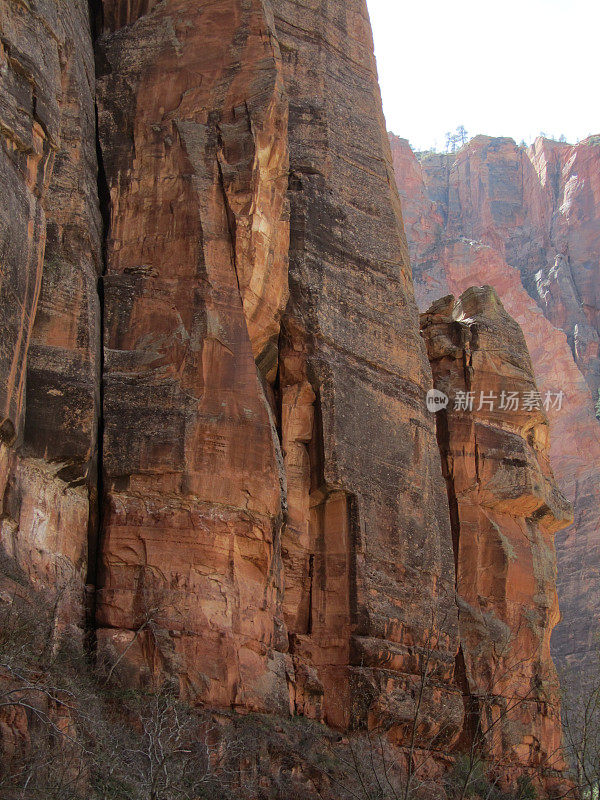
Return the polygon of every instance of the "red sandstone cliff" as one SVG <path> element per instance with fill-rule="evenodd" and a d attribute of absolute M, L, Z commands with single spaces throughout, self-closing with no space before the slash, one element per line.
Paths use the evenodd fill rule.
<path fill-rule="evenodd" d="M 523 399 L 538 392 L 523 334 L 490 286 L 468 289 L 456 302 L 452 296 L 436 302 L 421 318 L 436 388 L 451 398 L 448 407 L 437 413 L 437 427 L 453 527 L 460 638 L 456 677 L 466 695 L 465 739 L 483 738 L 493 761 L 526 767 L 532 765 L 558 767 L 562 760 L 558 684 L 550 653 L 550 636 L 558 618 L 554 533 L 573 521 L 571 509 L 555 484 L 549 460 L 550 430 L 541 400 L 528 406 Z M 513 396 L 523 401 L 518 405 L 502 401 Z"/>
<path fill-rule="evenodd" d="M 536 379 L 542 391 L 566 392 L 562 410 L 551 409 L 551 458 L 558 482 L 575 507 L 575 525 L 559 535 L 557 542 L 559 569 L 558 586 L 562 620 L 553 637 L 553 650 L 559 660 L 580 666 L 594 649 L 598 601 L 598 574 L 600 555 L 598 486 L 600 481 L 600 429 L 594 409 L 598 386 L 598 306 L 599 266 L 598 177 L 600 169 L 600 149 L 594 137 L 573 147 L 539 138 L 530 149 L 518 148 L 511 139 L 476 137 L 456 155 L 427 155 L 419 164 L 405 140 L 391 137 L 397 184 L 402 197 L 417 297 L 423 308 L 446 291 L 459 294 L 472 284 L 490 284 L 496 289 L 507 309 L 522 326 L 532 358 Z"/>
<path fill-rule="evenodd" d="M 283 713 L 288 707 L 281 609 L 282 574 L 279 544 L 285 508 L 282 456 L 263 381 L 274 374 L 280 318 L 287 299 L 288 203 L 287 99 L 283 93 L 279 47 L 261 3 L 202 4 L 192 2 L 163 4 L 136 19 L 122 19 L 106 4 L 105 33 L 100 42 L 99 132 L 111 203 L 104 288 L 104 458 L 105 492 L 98 581 L 98 640 L 101 651 L 127 654 L 134 684 L 157 685 L 167 673 L 188 699 Z M 256 371 L 255 357 L 265 372 Z"/>
<path fill-rule="evenodd" d="M 288 709 L 347 725 L 356 692 L 369 694 L 368 714 L 402 728 L 412 718 L 406 692 L 419 675 L 418 649 L 431 623 L 443 628 L 438 650 L 440 685 L 425 702 L 431 736 L 450 725 L 459 730 L 463 707 L 452 681 L 456 631 L 450 535 L 433 427 L 421 402 L 430 379 L 408 276 L 399 204 L 393 191 L 366 11 L 361 1 L 313 14 L 294 2 L 241 4 L 165 3 L 132 20 L 105 13 L 99 89 L 100 139 L 111 201 L 105 285 L 104 442 L 106 505 L 101 544 L 98 618 L 100 647 L 124 653 L 138 680 L 174 678 L 188 699 L 280 712 Z M 158 636 L 144 625 L 145 605 L 161 605 Z M 305 29 L 322 31 L 313 44 L 293 31 L 301 13 Z"/>
<path fill-rule="evenodd" d="M 82 628 L 81 608 L 88 561 L 88 528 L 93 517 L 96 486 L 96 436 L 99 408 L 99 303 L 96 284 L 100 265 L 100 220 L 96 175 L 93 45 L 90 36 L 87 2 L 42 3 L 37 11 L 3 3 L 0 7 L 2 86 L 0 121 L 2 201 L 0 205 L 0 279 L 2 335 L 0 349 L 2 440 L 0 444 L 0 521 L 2 544 L 9 555 L 14 555 L 32 581 L 61 587 L 66 603 L 63 618 Z"/>
<path fill-rule="evenodd" d="M 88 633 L 93 656 L 127 687 L 168 690 L 192 705 L 305 716 L 344 729 L 376 729 L 417 757 L 443 762 L 465 741 L 465 711 L 487 677 L 461 602 L 476 603 L 466 588 L 457 604 L 455 590 L 468 572 L 454 538 L 443 471 L 449 476 L 448 454 L 461 437 L 437 444 L 435 420 L 423 402 L 433 380 L 414 299 L 400 205 L 381 108 L 366 4 L 360 0 L 309 8 L 298 0 L 178 0 L 92 3 L 97 34 L 95 64 L 87 3 L 1 4 L 0 184 L 9 200 L 0 206 L 1 423 L 0 472 L 2 548 L 47 595 L 58 635 L 67 625 L 78 638 L 84 625 L 84 580 L 88 580 Z M 525 638 L 505 584 L 510 562 L 489 563 L 498 592 L 489 596 L 514 641 L 536 647 L 535 673 L 551 702 L 555 688 L 546 643 L 555 615 L 550 532 L 564 520 L 540 440 L 535 454 L 521 426 L 519 436 L 489 443 L 511 462 L 501 471 L 511 498 L 479 488 L 463 499 L 488 537 L 485 509 L 508 516 L 507 531 L 530 531 L 536 543 L 524 548 L 523 604 L 534 620 Z M 542 763 L 558 738 L 556 712 L 527 708 L 520 737 L 493 751 L 522 769 Z M 493 365 L 473 364 L 478 380 L 503 374 L 514 355 L 527 360 L 520 333 L 510 318 L 495 316 L 483 351 L 505 348 Z M 418 248 L 425 249 L 447 219 L 430 199 L 411 165 L 420 200 L 407 208 L 408 231 L 423 229 Z M 29 735 L 21 723 L 1 721 L 16 737 Z M 493 686 L 499 704 L 515 687 Z M 527 473 L 513 457 L 527 451 Z M 2 579 L 14 594 L 16 581 L 7 573 Z M 528 666 L 517 685 L 534 680 Z"/>

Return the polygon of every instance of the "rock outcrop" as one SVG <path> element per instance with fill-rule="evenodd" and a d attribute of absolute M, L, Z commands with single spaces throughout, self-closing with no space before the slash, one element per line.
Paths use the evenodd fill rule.
<path fill-rule="evenodd" d="M 508 315 L 493 288 L 471 288 L 456 301 L 452 295 L 436 302 L 421 318 L 436 388 L 451 400 L 437 415 L 437 429 L 452 518 L 459 616 L 460 645 L 455 676 L 466 696 L 465 738 L 485 740 L 492 762 L 516 767 L 561 768 L 561 730 L 557 680 L 550 653 L 550 635 L 558 620 L 554 534 L 573 521 L 572 509 L 555 484 L 549 461 L 549 426 L 542 399 L 539 395 L 524 337 L 517 323 Z"/>
<path fill-rule="evenodd" d="M 287 300 L 289 224 L 288 203 L 287 99 L 283 91 L 280 53 L 273 26 L 262 2 L 198 3 L 161 3 L 130 20 L 108 3 L 99 51 L 99 136 L 110 201 L 104 284 L 104 509 L 98 582 L 99 649 L 126 655 L 133 681 L 145 684 L 170 676 L 189 700 L 281 712 L 288 709 L 285 654 L 286 641 L 281 612 L 282 577 L 280 539 L 285 510 L 285 482 L 280 444 L 267 393 L 276 372 L 280 318 Z"/>
<path fill-rule="evenodd" d="M 594 414 L 598 388 L 597 337 L 599 268 L 598 175 L 600 168 L 600 148 L 595 137 L 574 146 L 538 139 L 530 149 L 518 148 L 512 140 L 477 137 L 456 154 L 425 155 L 419 164 L 405 140 L 391 137 L 396 177 L 403 203 L 417 299 L 423 309 L 444 293 L 460 294 L 471 285 L 490 284 L 496 289 L 509 313 L 518 321 L 524 331 L 541 393 L 564 391 L 562 408 L 549 408 L 551 427 L 551 461 L 558 482 L 575 508 L 575 525 L 558 535 L 558 587 L 562 619 L 553 637 L 553 652 L 561 662 L 580 666 L 594 652 L 600 567 L 600 501 L 600 426 Z"/>
<path fill-rule="evenodd" d="M 100 220 L 97 187 L 94 97 L 95 90 L 94 59 L 86 0 L 35 4 L 3 3 L 0 9 L 0 53 L 2 96 L 0 103 L 0 179 L 3 201 L 0 208 L 0 315 L 3 321 L 0 351 L 1 401 L 0 488 L 2 545 L 32 580 L 56 588 L 61 596 L 61 621 L 82 628 L 83 587 L 88 565 L 88 530 L 94 518 L 96 479 L 96 450 L 99 390 L 99 306 L 96 283 L 100 264 Z"/>
<path fill-rule="evenodd" d="M 382 729 L 434 778 L 465 739 L 471 705 L 490 675 L 487 654 L 495 641 L 482 635 L 479 616 L 494 613 L 515 647 L 536 647 L 535 660 L 492 691 L 499 704 L 535 681 L 535 700 L 519 718 L 519 735 L 494 750 L 518 770 L 540 764 L 558 739 L 557 715 L 542 704 L 556 695 L 547 639 L 556 616 L 551 535 L 567 514 L 548 467 L 545 416 L 502 422 L 472 415 L 467 422 L 449 415 L 445 440 L 424 402 L 433 380 L 414 296 L 400 206 L 381 106 L 366 2 L 353 0 L 310 6 L 298 0 L 98 0 L 15 2 L 0 5 L 0 187 L 7 200 L 0 209 L 0 376 L 0 535 L 5 555 L 50 603 L 53 644 L 58 649 L 65 626 L 79 640 L 87 622 L 87 645 L 109 681 L 141 689 L 166 688 L 191 705 L 310 717 L 344 730 Z M 475 293 L 474 321 L 457 323 L 448 304 L 432 316 L 445 338 L 464 332 L 458 348 L 429 354 L 453 383 L 499 381 L 526 355 L 520 331 L 497 305 Z M 425 226 L 417 248 L 424 250 L 447 222 L 411 166 L 420 201 L 406 206 L 409 230 Z M 480 586 L 468 563 L 483 537 L 494 543 L 476 555 L 490 570 Z M 522 630 L 509 581 L 516 575 L 529 626 Z M 442 467 L 461 502 L 450 511 Z M 469 338 L 474 373 L 459 372 Z M 533 386 L 527 362 L 512 382 Z M 19 584 L 7 571 L 0 602 Z M 16 716 L 10 724 L 15 738 L 28 733 Z M 472 486 L 474 438 L 480 481 Z M 580 358 L 594 370 L 591 344 Z M 518 573 L 509 547 L 523 553 Z"/>
<path fill-rule="evenodd" d="M 445 497 L 439 493 L 439 459 L 432 422 L 423 408 L 423 396 L 431 382 L 424 346 L 419 335 L 399 205 L 384 128 L 366 4 L 354 1 L 308 13 L 298 2 L 274 3 L 277 28 L 285 61 L 285 79 L 290 102 L 290 197 L 291 201 L 290 302 L 285 316 L 280 385 L 284 413 L 297 392 L 306 399 L 307 383 L 315 394 L 312 437 L 302 472 L 302 495 L 311 510 L 308 530 L 299 537 L 290 525 L 283 539 L 286 591 L 312 579 L 311 617 L 286 619 L 294 660 L 319 663 L 328 719 L 347 697 L 371 725 L 385 722 L 401 738 L 414 717 L 416 693 L 429 640 L 436 642 L 431 657 L 436 677 L 422 701 L 421 745 L 445 732 L 445 746 L 452 741 L 462 718 L 462 704 L 451 680 L 456 642 L 456 615 L 452 592 L 452 554 Z M 300 14 L 312 36 L 298 33 Z M 297 569 L 298 548 L 305 565 L 299 575 Z M 295 434 L 296 449 L 303 438 Z"/>
<path fill-rule="evenodd" d="M 431 625 L 443 628 L 435 656 L 439 684 L 426 699 L 428 735 L 460 730 L 462 705 L 452 681 L 456 628 L 450 534 L 433 426 L 422 404 L 431 377 L 417 327 L 398 200 L 393 184 L 365 5 L 360 1 L 310 13 L 296 2 L 236 3 L 162 3 L 131 20 L 107 7 L 100 42 L 99 124 L 104 166 L 111 200 L 105 279 L 104 462 L 106 495 L 98 598 L 99 646 L 120 655 L 139 679 L 174 677 L 188 699 L 278 712 L 288 709 L 348 725 L 356 696 L 370 698 L 360 713 L 388 719 L 400 731 L 411 722 L 411 684 L 418 679 L 420 647 Z M 301 15 L 304 29 L 321 33 L 307 40 L 295 30 Z"/>

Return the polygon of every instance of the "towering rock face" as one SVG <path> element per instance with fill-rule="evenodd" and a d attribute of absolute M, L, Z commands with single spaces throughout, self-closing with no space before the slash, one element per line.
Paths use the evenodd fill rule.
<path fill-rule="evenodd" d="M 3 201 L 0 210 L 0 313 L 3 333 L 0 347 L 1 401 L 0 483 L 2 544 L 34 581 L 41 580 L 60 591 L 65 607 L 60 619 L 81 625 L 81 606 L 87 562 L 90 509 L 94 507 L 96 426 L 99 389 L 98 360 L 99 308 L 96 287 L 100 256 L 100 227 L 96 182 L 93 51 L 86 0 L 25 4 L 4 3 L 0 8 L 2 99 L 0 103 L 0 179 Z"/>
<path fill-rule="evenodd" d="M 456 676 L 467 697 L 466 736 L 485 739 L 493 760 L 520 766 L 561 768 L 561 727 L 558 706 L 558 685 L 550 653 L 550 635 L 559 618 L 556 590 L 555 532 L 573 521 L 571 508 L 556 486 L 549 462 L 549 424 L 538 393 L 525 340 L 517 323 L 507 314 L 493 288 L 469 288 L 457 302 L 451 296 L 437 302 L 421 317 L 436 388 L 451 398 L 447 408 L 437 412 L 438 434 L 452 517 L 459 615 L 460 645 Z"/>
<path fill-rule="evenodd" d="M 434 422 L 423 401 L 433 380 L 418 320 L 364 0 L 308 5 L 297 0 L 108 0 L 92 3 L 98 38 L 94 64 L 88 5 L 84 0 L 3 3 L 0 9 L 0 188 L 8 200 L 0 210 L 1 417 L 0 436 L 1 545 L 38 585 L 58 587 L 60 625 L 82 629 L 85 576 L 95 599 L 90 642 L 128 686 L 172 686 L 190 703 L 313 717 L 345 728 L 376 727 L 426 753 L 451 753 L 465 730 L 463 694 L 475 698 L 486 680 L 480 649 L 492 646 L 477 626 L 481 591 L 521 646 L 539 645 L 534 668 L 520 670 L 519 687 L 537 677 L 553 692 L 546 640 L 555 615 L 549 534 L 564 515 L 544 459 L 545 419 L 537 418 L 531 443 L 519 417 L 504 427 L 477 417 L 447 425 L 442 467 L 460 490 L 465 534 L 452 529 Z M 522 342 L 513 324 L 482 299 L 456 348 L 431 356 L 458 387 L 467 344 L 488 354 L 498 341 L 502 357 L 474 360 L 471 381 L 503 375 Z M 522 601 L 533 614 L 527 637 L 519 629 L 507 579 L 516 573 L 508 552 L 493 586 L 473 587 L 459 548 L 477 549 L 477 535 L 493 539 L 496 527 L 529 535 Z M 522 716 L 514 764 L 526 764 L 526 736 L 545 753 L 557 736 L 554 719 L 541 712 Z M 421 186 L 419 203 L 407 206 L 410 229 L 434 217 L 418 246 L 423 249 L 446 221 Z M 489 448 L 489 473 L 476 489 L 469 484 L 475 435 Z M 452 339 L 456 323 L 446 306 L 432 321 Z M 520 454 L 508 471 L 496 463 L 505 444 Z M 457 569 L 464 596 L 457 607 L 455 595 Z M 499 703 L 513 684 L 493 687 Z M 462 443 L 469 443 L 461 466 L 457 453 Z M 482 549 L 482 563 L 497 551 Z M 531 384 L 531 373 L 514 378 Z"/>
<path fill-rule="evenodd" d="M 461 727 L 462 702 L 451 682 L 457 638 L 450 529 L 433 426 L 422 404 L 431 377 L 418 329 L 401 220 L 381 111 L 366 6 L 357 1 L 312 11 L 295 2 L 230 2 L 225 3 L 171 2 L 153 5 L 132 16 L 116 3 L 106 3 L 100 50 L 99 118 L 101 146 L 111 202 L 105 283 L 104 448 L 106 503 L 102 541 L 98 616 L 101 647 L 121 654 L 138 680 L 175 678 L 188 698 L 266 710 L 292 709 L 348 725 L 353 712 L 403 728 L 410 723 L 424 640 L 437 630 L 434 659 L 438 683 L 425 700 L 424 740 L 444 729 L 450 742 Z"/>
<path fill-rule="evenodd" d="M 419 336 L 398 198 L 393 183 L 365 2 L 334 3 L 310 12 L 299 2 L 275 2 L 275 17 L 285 64 L 285 79 L 290 102 L 291 298 L 285 318 L 280 374 L 282 419 L 291 423 L 284 432 L 284 452 L 294 470 L 288 481 L 295 503 L 311 510 L 307 525 L 291 517 L 283 539 L 286 593 L 304 588 L 300 609 L 285 605 L 293 661 L 320 665 L 328 718 L 340 718 L 339 706 L 347 707 L 347 681 L 354 704 L 374 722 L 384 720 L 401 731 L 413 720 L 415 695 L 428 641 L 436 641 L 433 655 L 437 684 L 425 696 L 422 732 L 424 742 L 443 731 L 451 742 L 462 718 L 461 701 L 451 684 L 456 638 L 452 556 L 445 498 L 439 493 L 439 462 L 431 419 L 426 417 L 422 399 L 431 381 L 423 344 Z"/>
<path fill-rule="evenodd" d="M 3 4 L 0 18 L 3 34 L 1 56 L 3 85 L 2 114 L 2 183 L 9 201 L 2 204 L 2 328 L 5 333 L 0 354 L 2 374 L 0 431 L 2 436 L 3 464 L 1 474 L 5 483 L 7 448 L 21 437 L 24 418 L 26 359 L 40 290 L 46 234 L 45 216 L 42 200 L 47 191 L 60 133 L 59 97 L 62 73 L 56 39 L 42 36 L 44 19 L 36 20 L 33 12 L 14 14 L 10 6 Z M 28 55 L 30 49 L 38 56 L 37 61 Z"/>
<path fill-rule="evenodd" d="M 491 284 L 524 331 L 541 393 L 564 391 L 562 407 L 548 409 L 551 423 L 551 460 L 558 482 L 575 507 L 575 525 L 557 536 L 559 597 L 563 620 L 553 636 L 553 649 L 560 661 L 580 665 L 594 649 L 600 560 L 600 468 L 600 430 L 594 407 L 598 389 L 597 336 L 599 269 L 598 172 L 600 168 L 600 149 L 594 137 L 574 147 L 541 139 L 528 149 L 518 148 L 512 140 L 477 137 L 456 155 L 431 155 L 419 164 L 405 141 L 392 136 L 394 164 L 400 194 L 405 196 L 406 226 L 417 296 L 423 309 L 437 297 L 449 291 L 457 295 L 473 284 Z"/>
<path fill-rule="evenodd" d="M 126 654 L 136 682 L 173 677 L 186 698 L 261 710 L 287 710 L 285 637 L 280 608 L 282 585 L 280 542 L 286 499 L 281 450 L 267 392 L 276 372 L 280 318 L 287 300 L 288 204 L 287 102 L 283 90 L 280 53 L 271 18 L 262 2 L 207 3 L 190 1 L 156 4 L 131 17 L 119 4 L 107 3 L 99 59 L 99 133 L 110 198 L 110 221 L 104 289 L 104 468 L 106 493 L 98 592 L 98 638 L 102 649 Z"/>

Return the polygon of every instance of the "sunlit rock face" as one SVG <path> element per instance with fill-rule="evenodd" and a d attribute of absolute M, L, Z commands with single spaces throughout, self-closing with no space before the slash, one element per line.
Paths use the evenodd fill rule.
<path fill-rule="evenodd" d="M 495 288 L 507 310 L 522 325 L 541 392 L 565 392 L 562 409 L 550 408 L 551 436 L 551 461 L 558 483 L 575 508 L 575 524 L 557 536 L 558 587 L 562 620 L 552 637 L 553 652 L 561 662 L 581 666 L 594 648 L 600 593 L 600 426 L 595 416 L 598 382 L 598 326 L 600 250 L 599 190 L 600 146 L 594 137 L 575 146 L 539 139 L 529 149 L 518 148 L 512 140 L 478 136 L 456 154 L 426 155 L 419 164 L 405 140 L 391 137 L 396 178 L 403 204 L 417 299 L 424 310 L 438 296 L 451 292 L 458 295 L 472 285 L 490 284 Z"/>
<path fill-rule="evenodd" d="M 0 313 L 4 333 L 0 346 L 0 544 L 38 588 L 57 590 L 56 629 L 82 637 L 86 580 L 88 643 L 108 679 L 132 687 L 174 689 L 184 701 L 226 709 L 302 715 L 345 729 L 384 729 L 395 744 L 412 742 L 437 776 L 465 735 L 465 704 L 488 679 L 478 647 L 490 645 L 463 609 L 480 601 L 467 587 L 456 604 L 456 530 L 444 477 L 454 439 L 443 440 L 424 401 L 433 379 L 418 319 L 401 211 L 381 106 L 366 4 L 358 0 L 309 6 L 299 0 L 109 0 L 93 2 L 4 3 L 0 9 L 0 189 L 8 200 L 0 210 Z M 545 459 L 545 419 L 538 418 L 532 444 L 514 419 L 512 439 L 501 426 L 492 432 L 480 491 L 465 496 L 485 537 L 495 534 L 483 518 L 529 534 L 528 519 L 536 519 L 519 589 L 534 616 L 529 640 L 520 634 L 506 577 L 517 575 L 511 558 L 494 562 L 498 580 L 484 590 L 521 645 L 540 644 L 537 672 L 553 693 L 546 641 L 555 618 L 549 533 L 564 520 Z M 507 357 L 474 364 L 480 380 L 497 377 L 523 345 L 518 329 L 496 309 L 488 340 L 463 318 L 472 351 L 505 348 Z M 427 194 L 416 161 L 409 166 L 418 200 L 406 206 L 408 230 L 423 226 L 417 248 L 425 250 L 447 219 Z M 523 737 L 511 744 L 515 768 L 526 763 L 526 736 L 544 753 L 557 734 L 554 718 L 544 710 L 520 719 Z M 471 316 L 488 319 L 493 305 L 483 298 Z M 505 476 L 503 447 L 520 454 Z M 472 250 L 488 270 L 490 248 Z M 456 368 L 455 351 L 437 360 Z M 471 457 L 464 456 L 463 473 L 472 475 Z"/>
<path fill-rule="evenodd" d="M 438 437 L 451 510 L 457 577 L 460 641 L 456 678 L 466 695 L 465 739 L 479 734 L 486 739 L 492 760 L 509 763 L 516 769 L 532 765 L 562 769 L 561 734 L 557 679 L 550 654 L 550 635 L 558 620 L 554 533 L 572 522 L 572 509 L 557 487 L 549 462 L 549 424 L 535 382 L 524 336 L 491 287 L 469 288 L 457 301 L 451 295 L 433 304 L 421 319 L 436 388 L 450 398 L 449 405 L 437 414 Z"/>
<path fill-rule="evenodd" d="M 413 297 L 398 197 L 394 188 L 365 4 L 358 1 L 312 10 L 295 2 L 173 2 L 132 9 L 106 2 L 99 48 L 99 134 L 111 205 L 104 297 L 104 470 L 106 491 L 98 590 L 98 639 L 105 654 L 121 654 L 134 682 L 174 680 L 187 698 L 260 710 L 291 710 L 347 726 L 356 714 L 371 725 L 383 719 L 402 736 L 414 710 L 410 695 L 420 670 L 418 647 L 435 627 L 438 682 L 424 700 L 423 742 L 443 731 L 451 742 L 462 725 L 462 700 L 452 681 L 458 631 L 451 538 L 434 428 L 422 402 L 431 379 Z"/>
<path fill-rule="evenodd" d="M 124 652 L 133 682 L 156 684 L 169 677 L 187 699 L 277 712 L 288 711 L 286 640 L 281 611 L 283 584 L 280 543 L 286 500 L 281 448 L 267 394 L 276 374 L 280 319 L 288 297 L 288 102 L 283 90 L 281 56 L 271 17 L 261 2 L 200 3 L 188 1 L 146 5 L 136 16 L 122 10 L 130 4 L 105 4 L 105 32 L 99 43 L 99 137 L 111 204 L 104 282 L 104 439 L 105 509 L 100 554 L 97 621 L 100 648 L 108 656 Z"/>

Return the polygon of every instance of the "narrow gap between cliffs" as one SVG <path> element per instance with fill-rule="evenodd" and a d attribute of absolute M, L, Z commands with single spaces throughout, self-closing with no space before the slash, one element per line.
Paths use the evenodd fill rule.
<path fill-rule="evenodd" d="M 98 367 L 97 455 L 95 475 L 95 502 L 91 503 L 88 528 L 88 569 L 86 583 L 89 588 L 86 621 L 86 642 L 88 654 L 93 657 L 96 651 L 96 601 L 99 555 L 104 516 L 104 451 L 104 331 L 105 309 L 104 284 L 107 264 L 107 241 L 110 222 L 110 194 L 104 166 L 99 134 L 97 102 L 94 102 L 97 166 L 97 191 L 101 222 L 101 237 L 100 268 L 97 285 L 99 316 Z M 103 13 L 102 0 L 89 0 L 90 31 L 95 55 L 96 55 L 96 43 L 103 24 Z"/>
<path fill-rule="evenodd" d="M 90 23 L 90 29 L 92 38 L 92 42 L 95 50 L 96 42 L 103 28 L 104 18 L 103 4 L 102 0 L 88 0 L 88 7 Z"/>
<path fill-rule="evenodd" d="M 238 271 L 236 241 L 237 235 L 237 221 L 235 213 L 231 207 L 226 187 L 225 177 L 221 160 L 221 155 L 224 151 L 224 143 L 222 138 L 220 126 L 218 120 L 215 122 L 218 150 L 216 157 L 219 179 L 219 185 L 222 193 L 226 214 L 230 238 L 232 263 L 241 302 L 243 306 L 243 298 Z"/>
<path fill-rule="evenodd" d="M 460 521 L 457 498 L 454 483 L 451 467 L 449 444 L 449 431 L 447 411 L 443 410 L 436 415 L 436 433 L 437 443 L 441 458 L 442 471 L 445 481 L 449 505 L 455 572 L 455 589 L 458 573 L 458 563 L 460 536 Z"/>
<path fill-rule="evenodd" d="M 436 437 L 441 459 L 442 472 L 446 485 L 449 508 L 455 571 L 455 592 L 458 588 L 458 577 L 461 530 L 459 508 L 452 467 L 448 414 L 447 410 L 442 410 L 436 416 Z M 458 747 L 471 747 L 480 725 L 480 710 L 476 699 L 471 694 L 467 675 L 466 664 L 460 636 L 460 619 L 461 609 L 457 602 L 458 608 L 459 630 L 459 645 L 455 660 L 454 680 L 462 694 L 465 713 L 462 733 L 458 743 Z M 465 356 L 464 367 L 464 373 L 467 390 L 471 389 L 471 361 L 468 362 Z M 478 472 L 479 455 L 476 443 L 476 467 Z"/>

